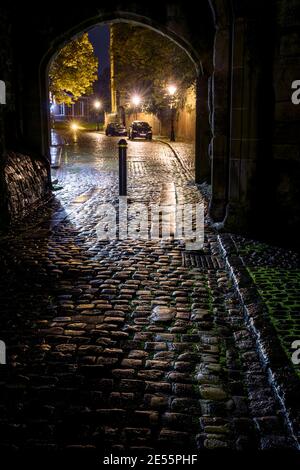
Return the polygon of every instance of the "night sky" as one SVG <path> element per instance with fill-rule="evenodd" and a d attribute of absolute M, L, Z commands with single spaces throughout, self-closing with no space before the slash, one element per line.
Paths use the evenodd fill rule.
<path fill-rule="evenodd" d="M 98 25 L 89 31 L 89 39 L 93 45 L 96 56 L 98 57 L 99 63 L 98 74 L 99 72 L 99 76 L 105 68 L 109 66 L 109 25 Z"/>

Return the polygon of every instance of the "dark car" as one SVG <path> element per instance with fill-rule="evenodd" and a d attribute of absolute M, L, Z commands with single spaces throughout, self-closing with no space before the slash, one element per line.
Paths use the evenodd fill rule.
<path fill-rule="evenodd" d="M 135 138 L 143 138 L 148 140 L 152 140 L 152 129 L 150 125 L 146 122 L 142 121 L 133 121 L 129 128 L 129 130 L 128 135 L 130 140 L 133 140 Z"/>
<path fill-rule="evenodd" d="M 107 124 L 107 126 L 105 132 L 106 136 L 127 136 L 127 132 L 125 126 L 124 126 L 121 124 L 114 122 Z"/>

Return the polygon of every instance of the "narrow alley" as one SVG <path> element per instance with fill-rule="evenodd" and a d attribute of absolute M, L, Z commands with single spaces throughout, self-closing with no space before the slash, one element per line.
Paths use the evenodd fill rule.
<path fill-rule="evenodd" d="M 117 139 L 91 133 L 82 133 L 75 144 L 71 141 L 64 147 L 60 169 L 54 170 L 55 198 L 45 208 L 13 237 L 8 236 L 0 242 L 1 262 L 5 267 L 0 276 L 1 338 L 6 342 L 11 363 L 1 376 L 0 425 L 3 437 L 0 448 L 56 450 L 81 449 L 92 453 L 114 451 L 198 451 L 205 449 L 257 450 L 262 449 L 295 449 L 296 443 L 289 429 L 244 319 L 243 311 L 224 265 L 215 233 L 206 223 L 204 247 L 195 264 L 187 254 L 181 240 L 97 240 L 97 206 L 104 203 L 116 204 L 118 197 L 118 178 Z M 163 185 L 172 183 L 177 203 L 207 202 L 167 145 L 154 141 L 128 143 L 128 197 L 131 202 L 160 203 Z"/>

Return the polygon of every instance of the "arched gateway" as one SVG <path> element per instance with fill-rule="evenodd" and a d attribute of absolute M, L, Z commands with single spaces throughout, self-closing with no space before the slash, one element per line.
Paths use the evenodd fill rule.
<path fill-rule="evenodd" d="M 61 4 L 58 12 L 50 7 L 46 13 L 42 7 L 20 7 L 17 13 L 9 7 L 3 17 L 4 50 L 1 60 L 2 79 L 6 82 L 8 104 L 0 112 L 5 114 L 6 124 L 2 131 L 5 148 L 17 149 L 23 152 L 48 157 L 48 94 L 46 77 L 49 61 L 62 45 L 73 37 L 97 24 L 125 21 L 149 27 L 172 40 L 185 50 L 195 65 L 197 80 L 195 176 L 197 182 L 208 181 L 212 189 L 210 212 L 212 219 L 217 222 L 225 221 L 226 228 L 239 231 L 252 231 L 258 227 L 257 216 L 262 220 L 267 230 L 279 233 L 274 217 L 278 212 L 291 228 L 295 217 L 289 216 L 297 196 L 294 183 L 295 167 L 295 158 L 286 155 L 285 138 L 289 131 L 287 127 L 296 124 L 296 111 L 287 95 L 290 89 L 288 78 L 292 73 L 293 63 L 288 61 L 289 53 L 286 41 L 280 50 L 276 49 L 275 34 L 281 41 L 280 24 L 287 19 L 292 35 L 293 23 L 287 0 L 280 0 L 281 7 L 257 0 L 250 2 L 237 2 L 233 0 L 202 0 L 196 11 L 193 2 L 174 1 L 162 2 L 159 6 L 154 2 L 144 5 L 133 2 L 112 1 L 108 5 L 100 2 L 97 7 L 85 6 L 70 8 Z M 276 57 L 281 57 L 275 62 L 285 61 L 284 68 L 288 71 L 283 78 L 278 65 L 274 66 Z M 298 134 L 294 133 L 288 142 L 292 150 L 296 147 Z M 17 31 L 21 40 L 16 44 L 11 39 L 12 31 Z M 282 110 L 283 99 L 289 109 L 289 124 L 286 120 L 287 112 Z M 290 210 L 286 205 L 286 192 L 291 200 Z M 266 37 L 265 24 L 269 25 L 270 34 Z M 13 25 L 13 30 L 6 29 L 10 21 Z M 273 83 L 273 72 L 279 80 Z M 286 168 L 282 174 L 283 162 Z M 259 232 L 264 229 L 260 223 Z M 270 167 L 273 173 L 270 179 Z"/>

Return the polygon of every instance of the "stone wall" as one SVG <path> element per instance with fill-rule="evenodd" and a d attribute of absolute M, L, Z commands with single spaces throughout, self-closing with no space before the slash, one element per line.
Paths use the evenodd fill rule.
<path fill-rule="evenodd" d="M 8 152 L 7 159 L 4 171 L 5 175 L 7 198 L 7 208 L 10 221 L 14 222 L 27 215 L 39 205 L 43 199 L 50 195 L 50 191 L 48 183 L 48 177 L 47 166 L 43 161 L 34 159 L 28 156 L 13 152 Z"/>
<path fill-rule="evenodd" d="M 193 86 L 187 90 L 183 106 L 179 110 L 177 114 L 176 127 L 176 133 L 178 138 L 187 141 L 195 141 L 196 119 L 196 98 L 195 87 Z"/>
<path fill-rule="evenodd" d="M 29 214 L 43 199 L 49 195 L 48 172 L 46 160 L 38 159 L 23 154 L 25 146 L 20 140 L 23 124 L 22 119 L 17 116 L 18 108 L 18 96 L 21 88 L 18 74 L 19 64 L 13 51 L 13 33 L 8 11 L 0 7 L 0 79 L 4 81 L 6 86 L 6 104 L 0 104 L 0 220 L 0 229 L 5 228 L 10 222 L 14 222 Z M 14 151 L 7 150 L 12 148 Z M 30 154 L 30 148 L 27 153 Z"/>
<path fill-rule="evenodd" d="M 288 232 L 292 233 L 299 223 L 299 203 L 300 193 L 299 188 L 300 166 L 300 105 L 293 104 L 291 100 L 292 91 L 291 87 L 293 80 L 300 80 L 300 2 L 296 0 L 282 0 L 277 2 L 277 11 L 276 48 L 274 56 L 274 93 L 275 97 L 274 116 L 273 158 L 274 172 L 274 179 L 273 183 L 275 191 L 276 216 L 280 224 L 285 226 Z M 296 239 L 296 232 L 293 237 Z"/>

